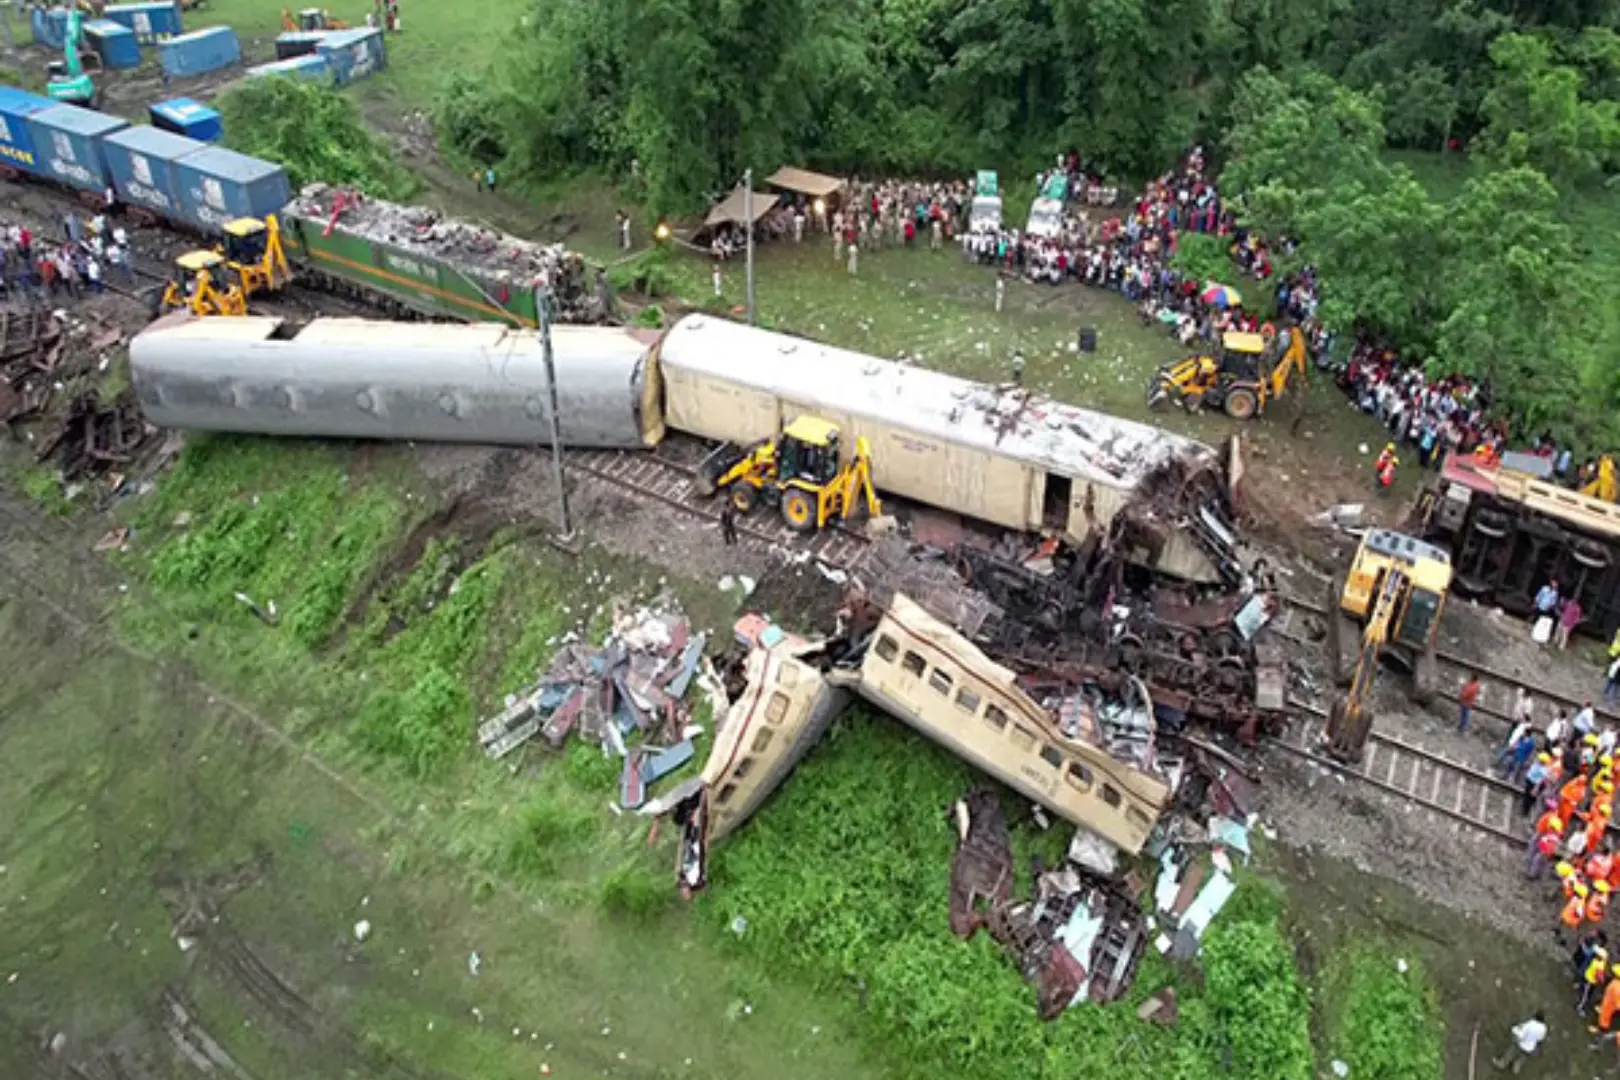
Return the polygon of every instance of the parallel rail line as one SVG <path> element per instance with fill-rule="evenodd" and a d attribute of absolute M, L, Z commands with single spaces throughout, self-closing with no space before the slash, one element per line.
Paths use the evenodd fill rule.
<path fill-rule="evenodd" d="M 1289 726 L 1285 735 L 1268 743 L 1297 758 L 1439 814 L 1455 822 L 1521 848 L 1527 836 L 1519 811 L 1520 789 L 1515 785 L 1429 750 L 1375 730 L 1371 734 L 1361 762 L 1354 764 L 1341 762 L 1317 751 L 1325 732 L 1326 709 L 1293 700 L 1289 704 L 1300 713 Z"/>
<path fill-rule="evenodd" d="M 607 450 L 576 450 L 565 453 L 566 466 L 672 508 L 715 527 L 718 540 L 718 497 L 706 497 L 697 492 L 695 466 L 674 460 L 657 451 Z M 795 532 L 771 512 L 763 509 L 736 521 L 740 542 L 757 549 L 803 550 L 829 567 L 851 572 L 861 564 L 870 547 L 866 537 L 838 523 L 811 536 Z"/>

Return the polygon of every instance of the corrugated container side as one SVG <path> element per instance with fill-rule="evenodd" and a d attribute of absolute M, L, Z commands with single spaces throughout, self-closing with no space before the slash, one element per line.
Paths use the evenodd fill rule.
<path fill-rule="evenodd" d="M 170 76 L 180 78 L 199 76 L 224 68 L 241 60 L 240 44 L 235 30 L 229 27 L 212 27 L 172 38 L 159 44 L 160 59 L 164 69 Z"/>
<path fill-rule="evenodd" d="M 32 115 L 54 106 L 49 100 L 12 87 L 0 87 L 0 160 L 0 164 L 31 173 L 41 172 L 29 119 Z"/>
<path fill-rule="evenodd" d="M 336 85 L 342 85 L 365 78 L 386 67 L 386 47 L 381 29 L 368 28 L 334 33 L 318 45 L 318 52 L 327 58 Z"/>
<path fill-rule="evenodd" d="M 250 77 L 271 77 L 280 76 L 317 81 L 327 81 L 331 76 L 326 58 L 318 53 L 304 56 L 257 65 L 248 69 L 245 74 Z"/>
<path fill-rule="evenodd" d="M 315 53 L 320 43 L 328 38 L 334 31 L 313 31 L 311 32 L 284 32 L 276 38 L 276 55 L 278 60 L 290 59 Z"/>
<path fill-rule="evenodd" d="M 141 44 L 151 44 L 171 38 L 184 32 L 180 0 L 166 0 L 166 2 L 135 3 L 109 6 L 103 12 L 104 17 L 118 22 L 132 29 Z"/>
<path fill-rule="evenodd" d="M 140 48 L 134 32 L 127 27 L 113 20 L 99 19 L 87 24 L 84 29 L 86 39 L 95 49 L 106 68 L 113 69 L 130 69 L 138 66 L 141 60 Z"/>
<path fill-rule="evenodd" d="M 216 230 L 227 222 L 242 217 L 263 217 L 280 211 L 290 199 L 290 188 L 285 172 L 281 167 L 218 147 L 210 146 L 178 162 L 181 203 L 186 219 L 205 229 Z"/>
<path fill-rule="evenodd" d="M 204 143 L 149 126 L 137 126 L 115 133 L 102 139 L 102 146 L 115 188 L 123 202 L 147 209 L 164 217 L 183 220 L 177 162 L 206 147 Z"/>
<path fill-rule="evenodd" d="M 62 49 L 65 44 L 67 9 L 58 7 L 50 8 L 34 7 L 31 12 L 29 21 L 33 40 L 52 49 Z"/>
<path fill-rule="evenodd" d="M 34 114 L 28 118 L 40 172 L 72 187 L 99 193 L 106 189 L 109 179 L 100 142 L 106 135 L 128 126 L 123 120 L 106 114 L 70 105 L 59 104 Z"/>

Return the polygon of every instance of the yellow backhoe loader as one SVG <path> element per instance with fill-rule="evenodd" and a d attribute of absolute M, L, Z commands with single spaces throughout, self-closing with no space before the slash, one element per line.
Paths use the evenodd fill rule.
<path fill-rule="evenodd" d="M 1372 529 L 1364 537 L 1347 574 L 1335 580 L 1330 594 L 1329 649 L 1336 683 L 1346 688 L 1333 701 L 1327 725 L 1327 752 L 1342 761 L 1359 761 L 1372 727 L 1373 713 L 1370 700 L 1380 659 L 1388 658 L 1411 672 L 1411 698 L 1423 705 L 1433 698 L 1436 687 L 1436 639 L 1453 572 L 1448 554 L 1435 546 L 1389 530 Z"/>
<path fill-rule="evenodd" d="M 817 531 L 836 517 L 848 519 L 864 501 L 869 515 L 876 518 L 882 509 L 872 484 L 870 448 L 866 438 L 858 438 L 849 462 L 840 465 L 840 431 L 836 425 L 815 417 L 800 416 L 786 426 L 778 437 L 763 440 L 746 449 L 727 443 L 710 455 L 698 469 L 698 489 L 707 495 L 723 490 L 737 512 L 747 514 L 762 502 L 779 507 L 785 522 L 797 532 Z"/>
<path fill-rule="evenodd" d="M 266 219 L 238 218 L 224 224 L 224 244 L 215 248 L 184 253 L 176 261 L 178 279 L 170 282 L 162 301 L 163 312 L 184 309 L 201 316 L 239 316 L 247 314 L 247 301 L 256 295 L 278 291 L 293 279 L 283 245 L 277 218 L 270 214 Z"/>
<path fill-rule="evenodd" d="M 1160 368 L 1150 383 L 1147 400 L 1150 409 L 1169 401 L 1195 412 L 1203 408 L 1222 409 L 1235 419 L 1246 420 L 1264 412 L 1268 402 L 1284 396 L 1295 373 L 1302 380 L 1306 370 L 1306 347 L 1303 333 L 1296 328 L 1286 328 L 1270 340 L 1257 333 L 1228 332 L 1223 335 L 1220 355 L 1196 354 L 1174 364 Z"/>

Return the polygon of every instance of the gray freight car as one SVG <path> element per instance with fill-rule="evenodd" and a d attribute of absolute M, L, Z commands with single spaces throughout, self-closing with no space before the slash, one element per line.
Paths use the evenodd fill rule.
<path fill-rule="evenodd" d="M 353 319 L 320 319 L 301 325 L 283 319 L 256 317 L 199 319 L 182 312 L 158 320 L 134 338 L 129 349 L 133 382 L 147 419 L 163 427 L 294 436 L 424 440 L 534 446 L 548 442 L 550 397 L 538 335 L 493 324 L 388 323 Z M 566 326 L 553 329 L 562 439 L 574 447 L 637 448 L 655 445 L 664 435 L 657 368 L 651 357 L 655 335 L 622 328 Z"/>

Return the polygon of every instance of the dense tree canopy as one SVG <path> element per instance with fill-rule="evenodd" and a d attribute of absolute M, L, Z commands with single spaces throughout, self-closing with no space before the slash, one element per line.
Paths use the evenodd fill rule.
<path fill-rule="evenodd" d="M 1344 339 L 1355 332 L 1376 335 L 1437 367 L 1479 375 L 1525 424 L 1558 417 L 1593 440 L 1619 437 L 1620 289 L 1591 289 L 1591 231 L 1568 226 L 1575 197 L 1620 172 L 1620 0 L 822 0 L 549 0 L 526 17 L 507 56 L 493 71 L 459 73 L 442 94 L 437 120 L 450 143 L 472 159 L 503 162 L 507 175 L 551 177 L 586 167 L 622 176 L 636 168 L 650 212 L 692 211 L 736 182 L 744 168 L 769 169 L 788 161 L 845 173 L 962 176 L 983 167 L 1026 178 L 1060 150 L 1075 149 L 1089 165 L 1127 186 L 1164 171 L 1195 142 L 1211 149 L 1224 195 L 1237 205 L 1243 225 L 1289 243 L 1281 268 L 1315 266 L 1323 283 L 1320 317 Z M 1467 152 L 1473 164 L 1467 186 L 1448 198 L 1435 195 L 1390 157 L 1390 148 Z M 1196 243 L 1179 258 L 1206 271 L 1223 253 Z"/>

